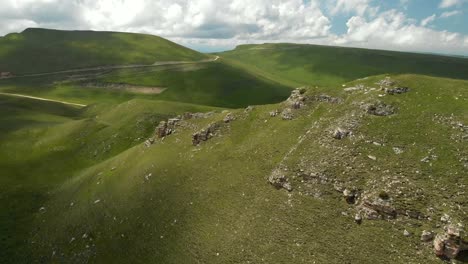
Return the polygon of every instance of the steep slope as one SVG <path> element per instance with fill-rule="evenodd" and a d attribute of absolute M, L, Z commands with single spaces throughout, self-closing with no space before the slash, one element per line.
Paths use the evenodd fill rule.
<path fill-rule="evenodd" d="M 310 85 L 322 85 L 329 86 L 338 85 L 363 77 L 380 74 L 403 74 L 410 73 L 461 79 L 468 79 L 468 59 L 464 58 L 451 57 L 423 54 L 351 48 L 312 45 L 290 44 L 265 44 L 261 45 L 239 45 L 235 50 L 219 53 L 222 57 L 243 68 L 291 86 Z"/>
<path fill-rule="evenodd" d="M 343 88 L 310 88 L 296 92 L 284 103 L 218 113 L 179 121 L 174 133 L 150 146 L 138 145 L 116 156 L 79 172 L 54 192 L 49 202 L 36 205 L 35 227 L 30 235 L 28 253 L 47 262 L 196 263 L 439 263 L 430 243 L 420 242 L 420 234 L 424 229 L 440 233 L 447 223 L 463 225 L 468 222 L 467 186 L 468 150 L 468 82 L 448 79 L 411 75 L 400 75 L 385 79 L 381 76 L 356 81 Z M 192 143 L 193 133 L 198 132 L 197 140 L 210 131 L 213 136 L 194 147 Z M 360 225 L 354 222 L 357 216 L 362 219 Z M 460 253 L 460 261 L 466 261 Z M 406 86 L 410 89 L 395 89 Z"/>
<path fill-rule="evenodd" d="M 31 73 L 37 73 L 102 66 L 113 65 L 151 64 L 160 61 L 193 61 L 206 59 L 207 56 L 156 36 L 140 34 L 109 32 L 77 31 L 64 31 L 34 28 L 30 28 L 20 33 L 13 33 L 0 38 L 0 72 L 11 72 L 16 75 Z"/>

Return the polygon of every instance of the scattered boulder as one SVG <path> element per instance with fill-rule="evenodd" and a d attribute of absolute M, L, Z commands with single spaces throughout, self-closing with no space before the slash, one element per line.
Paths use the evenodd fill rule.
<path fill-rule="evenodd" d="M 154 144 L 155 141 L 154 138 L 150 138 L 148 139 L 144 142 L 144 143 L 146 147 L 150 147 L 153 143 Z"/>
<path fill-rule="evenodd" d="M 434 250 L 436 255 L 440 257 L 444 257 L 450 259 L 456 258 L 461 251 L 468 250 L 468 243 L 462 239 L 461 235 L 461 231 L 457 226 L 450 225 L 445 228 L 445 232 L 439 234 L 435 237 L 434 242 Z"/>
<path fill-rule="evenodd" d="M 429 231 L 423 230 L 421 236 L 421 241 L 424 242 L 429 242 L 433 240 L 434 238 L 434 233 L 431 231 Z"/>
<path fill-rule="evenodd" d="M 162 138 L 171 134 L 175 131 L 175 128 L 180 121 L 182 119 L 178 118 L 170 118 L 172 119 L 168 119 L 168 121 L 161 121 L 157 127 L 155 133 L 158 138 Z"/>
<path fill-rule="evenodd" d="M 395 109 L 393 106 L 389 105 L 386 104 L 382 102 L 379 102 L 375 104 L 368 105 L 366 109 L 367 113 L 372 115 L 379 116 L 387 116 L 391 115 L 395 113 Z"/>
<path fill-rule="evenodd" d="M 350 92 L 362 90 L 364 89 L 364 85 L 360 84 L 358 85 L 354 86 L 356 87 L 352 87 L 344 88 L 345 93 L 346 92 Z"/>
<path fill-rule="evenodd" d="M 208 127 L 197 132 L 192 135 L 192 143 L 194 146 L 199 145 L 202 141 L 206 141 L 214 136 L 215 133 L 219 126 L 217 123 L 211 123 Z"/>
<path fill-rule="evenodd" d="M 355 204 L 357 199 L 359 195 L 359 194 L 356 190 L 352 190 L 346 189 L 343 191 L 343 195 L 345 199 L 348 204 Z"/>
<path fill-rule="evenodd" d="M 385 77 L 387 78 L 383 79 L 376 83 L 377 84 L 381 86 L 382 87 L 388 86 L 392 86 L 396 84 L 397 83 L 390 78 L 391 77 Z"/>
<path fill-rule="evenodd" d="M 357 224 L 361 224 L 362 222 L 362 217 L 360 213 L 357 213 L 354 218 L 354 219 Z"/>
<path fill-rule="evenodd" d="M 274 110 L 269 112 L 270 117 L 276 117 L 279 113 L 280 112 L 276 109 Z"/>
<path fill-rule="evenodd" d="M 391 148 L 393 149 L 394 153 L 398 155 L 403 153 L 404 151 L 402 148 L 396 147 Z"/>
<path fill-rule="evenodd" d="M 253 111 L 255 107 L 253 106 L 249 106 L 243 111 L 247 113 L 248 113 L 252 111 L 252 109 Z"/>
<path fill-rule="evenodd" d="M 394 88 L 387 88 L 386 87 L 385 92 L 390 95 L 401 94 L 409 92 L 411 90 L 407 87 L 396 87 Z"/>
<path fill-rule="evenodd" d="M 276 170 L 272 172 L 272 173 L 268 178 L 268 182 L 276 188 L 279 189 L 283 188 L 290 192 L 294 189 L 292 187 L 291 185 L 288 180 L 288 179 L 285 175 L 281 173 L 281 170 Z"/>
<path fill-rule="evenodd" d="M 294 116 L 293 116 L 291 108 L 286 108 L 282 111 L 281 116 L 283 120 L 292 120 Z"/>
<path fill-rule="evenodd" d="M 232 113 L 228 113 L 224 118 L 224 120 L 223 118 L 224 123 L 229 123 L 235 120 L 235 118 L 233 114 Z"/>
<path fill-rule="evenodd" d="M 339 140 L 344 138 L 350 135 L 351 135 L 351 131 L 345 129 L 339 128 L 338 128 L 334 130 L 332 135 L 333 137 L 334 138 Z"/>

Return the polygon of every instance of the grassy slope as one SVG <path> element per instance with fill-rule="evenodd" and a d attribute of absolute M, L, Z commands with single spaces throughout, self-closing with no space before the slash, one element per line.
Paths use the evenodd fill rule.
<path fill-rule="evenodd" d="M 311 45 L 287 44 L 265 44 L 261 45 L 242 45 L 231 51 L 218 54 L 233 64 L 287 85 L 293 86 L 308 85 L 333 86 L 368 76 L 387 73 L 392 74 L 410 73 L 452 78 L 467 79 L 468 59 L 433 55 L 362 49 Z"/>
<path fill-rule="evenodd" d="M 21 33 L 13 33 L 0 38 L 0 71 L 9 71 L 18 75 L 27 73 L 48 72 L 71 69 L 110 65 L 147 64 L 152 64 L 158 61 L 179 61 L 184 60 L 189 61 L 205 59 L 207 56 L 156 36 L 140 34 L 108 32 L 78 31 L 65 31 L 42 29 L 27 29 Z"/>
<path fill-rule="evenodd" d="M 33 77 L 0 80 L 0 91 L 13 93 L 17 93 L 87 104 L 97 102 L 122 102 L 135 98 L 139 98 L 163 100 L 233 108 L 256 104 L 279 102 L 288 97 L 291 88 L 251 74 L 240 69 L 221 62 L 208 62 L 183 65 L 160 66 L 142 69 L 129 69 L 107 72 L 97 76 L 89 76 L 83 81 L 67 81 L 70 75 L 64 74 L 51 76 Z M 147 95 L 137 94 L 116 89 L 107 89 L 104 84 L 121 83 L 140 86 L 161 87 L 166 89 L 161 95 Z M 92 88 L 85 86 L 86 82 L 99 84 Z"/>
<path fill-rule="evenodd" d="M 235 111 L 236 121 L 223 127 L 220 135 L 198 147 L 191 146 L 190 135 L 212 121 L 222 119 L 225 114 L 218 114 L 209 119 L 189 121 L 190 126 L 149 148 L 138 145 L 106 161 L 79 172 L 52 194 L 52 200 L 35 207 L 46 206 L 46 212 L 36 214 L 36 231 L 30 236 L 30 252 L 46 261 L 69 262 L 198 263 L 291 263 L 419 263 L 438 263 L 430 248 L 418 241 L 422 229 L 437 230 L 438 220 L 443 213 L 449 213 L 457 222 L 468 222 L 466 196 L 462 191 L 468 182 L 460 158 L 468 154 L 467 145 L 460 143 L 460 132 L 449 125 L 434 121 L 434 113 L 468 124 L 468 82 L 412 75 L 395 76 L 400 84 L 411 87 L 411 93 L 378 98 L 379 90 L 348 94 L 339 89 L 314 88 L 308 91 L 309 96 L 325 92 L 343 98 L 345 103 L 337 105 L 311 101 L 306 108 L 295 112 L 296 120 L 288 121 L 269 117 L 268 112 L 284 105 L 257 106 L 253 112 Z M 375 197 L 380 190 L 388 192 L 394 204 L 400 208 L 419 210 L 428 214 L 434 221 L 419 221 L 401 217 L 394 221 L 366 221 L 361 225 L 353 224 L 354 209 L 328 184 L 306 184 L 294 175 L 301 169 L 307 172 L 317 172 L 363 190 L 366 195 Z M 283 190 L 275 190 L 265 180 L 281 161 L 295 189 L 291 194 Z M 380 117 L 364 115 L 359 104 L 381 100 L 396 106 L 399 112 L 394 116 Z M 359 125 L 350 139 L 335 140 L 329 135 L 331 130 L 356 117 Z M 440 158 L 430 163 L 420 161 L 430 150 Z M 357 82 L 373 86 L 381 76 Z M 399 156 L 392 152 L 395 145 L 406 151 Z M 416 235 L 403 237 L 404 228 Z M 370 160 L 366 155 L 376 155 L 377 161 Z M 435 208 L 434 214 L 427 211 L 428 207 Z M 348 212 L 351 216 L 344 217 L 341 212 Z M 371 142 L 384 144 L 379 147 Z"/>
<path fill-rule="evenodd" d="M 0 115 L 0 166 L 1 170 L 0 183 L 0 242 L 2 249 L 0 256 L 0 263 L 31 263 L 30 255 L 25 249 L 27 240 L 33 227 L 31 218 L 38 210 L 37 205 L 50 198 L 51 191 L 64 181 L 72 178 L 76 172 L 110 158 L 135 145 L 141 143 L 159 121 L 186 111 L 207 111 L 213 108 L 179 103 L 149 100 L 136 99 L 117 105 L 113 102 L 94 105 L 81 109 L 60 104 L 29 99 L 0 96 L 0 104 L 2 108 Z"/>

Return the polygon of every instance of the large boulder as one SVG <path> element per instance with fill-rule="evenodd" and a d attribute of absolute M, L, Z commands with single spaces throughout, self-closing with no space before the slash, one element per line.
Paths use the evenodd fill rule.
<path fill-rule="evenodd" d="M 452 259 L 456 258 L 461 251 L 468 250 L 468 243 L 462 239 L 461 234 L 461 230 L 457 227 L 453 225 L 450 225 L 445 228 L 445 232 L 439 234 L 435 237 L 434 242 L 434 251 L 437 256 Z"/>
<path fill-rule="evenodd" d="M 282 170 L 274 170 L 268 178 L 268 182 L 276 188 L 279 189 L 283 188 L 290 192 L 290 191 L 294 190 L 293 189 L 287 178 L 281 171 Z"/>
<path fill-rule="evenodd" d="M 219 124 L 215 123 L 211 123 L 208 127 L 197 132 L 192 135 L 192 144 L 195 146 L 199 145 L 201 142 L 206 141 L 213 137 L 216 132 L 219 128 Z"/>

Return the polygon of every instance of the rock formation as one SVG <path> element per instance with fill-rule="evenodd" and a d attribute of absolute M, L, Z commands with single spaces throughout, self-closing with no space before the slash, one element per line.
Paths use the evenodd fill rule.
<path fill-rule="evenodd" d="M 369 105 L 366 108 L 366 112 L 369 114 L 379 116 L 387 116 L 391 115 L 395 113 L 395 109 L 393 106 L 385 104 L 386 103 L 381 102 L 377 102 L 377 103 Z"/>
<path fill-rule="evenodd" d="M 214 136 L 215 132 L 219 129 L 219 124 L 215 123 L 211 123 L 208 127 L 197 132 L 192 135 L 192 144 L 195 146 L 199 145 L 201 142 L 206 141 Z"/>
<path fill-rule="evenodd" d="M 276 188 L 279 189 L 283 188 L 287 190 L 288 191 L 292 191 L 293 189 L 287 178 L 281 171 L 282 170 L 276 169 L 278 170 L 274 170 L 270 176 L 268 178 L 268 182 Z"/>
<path fill-rule="evenodd" d="M 434 242 L 434 251 L 437 256 L 452 259 L 456 258 L 461 251 L 468 250 L 468 243 L 462 239 L 461 235 L 461 231 L 457 226 L 450 225 L 445 228 L 445 232 L 439 234 L 435 237 Z"/>

